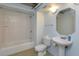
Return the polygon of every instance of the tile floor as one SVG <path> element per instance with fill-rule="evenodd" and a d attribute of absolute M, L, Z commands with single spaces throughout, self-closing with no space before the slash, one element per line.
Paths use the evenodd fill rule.
<path fill-rule="evenodd" d="M 37 56 L 37 53 L 34 49 L 34 48 L 31 49 L 23 51 L 10 55 L 11 56 Z M 47 52 L 45 56 L 53 56 L 51 54 Z"/>

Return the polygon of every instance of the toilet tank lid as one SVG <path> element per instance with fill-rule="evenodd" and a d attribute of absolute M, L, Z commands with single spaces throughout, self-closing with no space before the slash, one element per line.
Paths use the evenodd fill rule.
<path fill-rule="evenodd" d="M 44 39 L 49 39 L 51 38 L 47 35 L 42 38 Z"/>

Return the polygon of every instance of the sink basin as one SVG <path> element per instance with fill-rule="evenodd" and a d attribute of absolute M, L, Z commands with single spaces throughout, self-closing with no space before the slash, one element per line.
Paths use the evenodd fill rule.
<path fill-rule="evenodd" d="M 72 41 L 68 41 L 68 39 L 66 38 L 62 39 L 64 38 L 59 37 L 55 37 L 52 39 L 53 43 L 57 44 L 59 49 L 59 56 L 65 56 L 65 46 L 68 46 L 72 44 Z"/>
<path fill-rule="evenodd" d="M 59 45 L 61 45 L 68 46 L 72 44 L 72 41 L 68 41 L 67 39 L 62 39 L 59 37 L 55 37 L 51 40 L 54 40 L 52 41 Z"/>

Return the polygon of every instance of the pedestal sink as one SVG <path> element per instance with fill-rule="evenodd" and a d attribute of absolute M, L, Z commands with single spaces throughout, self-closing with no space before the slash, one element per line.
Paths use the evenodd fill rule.
<path fill-rule="evenodd" d="M 58 45 L 59 51 L 59 56 L 64 56 L 65 54 L 65 46 L 68 46 L 72 44 L 72 41 L 68 41 L 68 39 L 63 39 L 60 37 L 54 37 L 52 40 L 54 43 Z"/>

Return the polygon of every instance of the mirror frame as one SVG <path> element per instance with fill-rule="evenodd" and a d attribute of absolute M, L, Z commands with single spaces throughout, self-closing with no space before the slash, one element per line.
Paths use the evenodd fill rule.
<path fill-rule="evenodd" d="M 57 17 L 57 15 L 62 11 L 67 9 L 71 9 L 75 11 L 75 25 L 76 23 L 76 10 L 74 8 L 70 7 L 66 7 L 64 8 L 58 9 L 55 15 Z M 73 35 L 76 31 L 76 24 L 75 26 L 75 31 L 70 35 Z M 60 35 L 64 35 L 62 34 L 60 34 L 57 30 L 56 28 L 56 32 Z M 56 17 L 56 22 L 57 20 L 57 19 Z"/>

